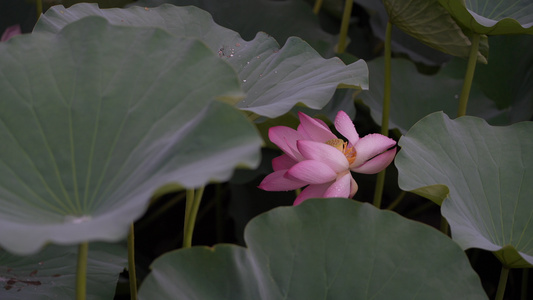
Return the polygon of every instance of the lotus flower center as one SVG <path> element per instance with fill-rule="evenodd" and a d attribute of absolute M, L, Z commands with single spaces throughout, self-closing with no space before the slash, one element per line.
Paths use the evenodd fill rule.
<path fill-rule="evenodd" d="M 336 148 L 336 149 L 340 151 L 344 154 L 350 165 L 354 162 L 356 157 L 356 153 L 357 153 L 354 147 L 347 147 L 348 143 L 344 141 L 341 139 L 332 139 L 325 142 L 325 143 Z"/>

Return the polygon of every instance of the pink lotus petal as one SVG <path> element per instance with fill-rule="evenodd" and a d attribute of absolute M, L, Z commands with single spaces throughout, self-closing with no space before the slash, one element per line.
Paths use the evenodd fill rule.
<path fill-rule="evenodd" d="M 332 183 L 326 183 L 324 184 L 314 185 L 310 185 L 303 190 L 297 197 L 294 202 L 293 205 L 298 205 L 302 203 L 304 201 L 311 198 L 322 198 L 324 193 L 330 185 Z"/>
<path fill-rule="evenodd" d="M 288 146 L 291 152 L 291 155 L 289 155 L 290 157 L 299 162 L 300 161 L 305 160 L 305 159 L 301 154 L 297 148 L 297 143 L 289 143 Z M 287 154 L 289 154 L 288 152 Z"/>
<path fill-rule="evenodd" d="M 302 187 L 308 184 L 308 183 L 303 182 L 286 178 L 285 175 L 287 171 L 283 170 L 281 171 L 276 171 L 272 173 L 265 177 L 258 187 L 264 190 L 269 191 L 287 191 L 297 189 Z"/>
<path fill-rule="evenodd" d="M 303 133 L 301 134 L 306 135 L 310 138 L 309 139 L 319 142 L 325 142 L 331 139 L 336 139 L 337 137 L 333 134 L 329 128 L 324 126 L 325 124 L 322 122 L 317 121 L 317 119 L 312 118 L 307 115 L 303 113 L 299 112 L 299 116 L 301 124 L 298 128 L 298 131 Z"/>
<path fill-rule="evenodd" d="M 378 156 L 373 158 L 362 165 L 358 166 L 360 167 L 351 168 L 351 170 L 358 173 L 367 174 L 374 174 L 379 172 L 386 168 L 394 159 L 396 152 L 396 147 Z"/>
<path fill-rule="evenodd" d="M 342 176 L 336 180 L 333 184 L 332 183 L 324 193 L 323 197 L 326 198 L 337 197 L 348 198 L 352 190 L 351 186 L 351 182 L 350 178 L 352 178 L 351 174 L 348 171 L 348 173 L 343 176 Z"/>
<path fill-rule="evenodd" d="M 339 111 L 335 119 L 335 127 L 340 134 L 341 134 L 349 141 L 350 145 L 354 145 L 358 142 L 359 138 L 359 136 L 352 121 L 347 114 L 343 111 Z"/>
<path fill-rule="evenodd" d="M 285 177 L 292 180 L 297 180 L 311 184 L 320 184 L 332 181 L 337 177 L 337 173 L 333 170 L 326 164 L 322 162 L 311 160 L 306 160 L 298 163 L 288 170 Z"/>
<path fill-rule="evenodd" d="M 296 141 L 300 139 L 303 139 L 302 135 L 295 130 L 291 128 L 284 126 L 276 126 L 269 129 L 269 139 L 281 149 L 284 153 L 288 155 L 294 160 L 299 161 L 304 158 L 297 152 Z"/>
<path fill-rule="evenodd" d="M 351 198 L 355 195 L 358 190 L 358 185 L 356 181 L 355 181 L 353 177 L 350 178 L 351 182 L 351 191 L 349 195 L 349 198 Z"/>
<path fill-rule="evenodd" d="M 22 34 L 20 25 L 19 24 L 15 24 L 6 28 L 2 35 L 0 39 L 0 42 L 3 42 L 9 40 L 11 37 Z"/>
<path fill-rule="evenodd" d="M 330 130 L 329 127 L 329 125 L 328 125 L 322 120 L 318 118 L 313 118 L 313 120 L 315 120 L 317 122 L 326 129 L 329 130 Z"/>
<path fill-rule="evenodd" d="M 304 127 L 300 124 L 298 125 L 297 131 L 301 133 L 305 138 L 307 140 L 312 140 L 312 139 L 306 132 Z M 315 121 L 318 122 L 319 125 L 323 126 L 326 130 L 331 131 L 326 123 L 320 119 L 316 118 L 311 118 Z"/>
<path fill-rule="evenodd" d="M 396 141 L 383 135 L 379 134 L 369 134 L 360 139 L 355 145 L 356 155 L 356 160 L 349 166 L 353 170 L 362 165 L 372 158 L 386 151 L 390 148 L 396 145 Z"/>
<path fill-rule="evenodd" d="M 299 161 L 294 160 L 289 156 L 287 154 L 283 154 L 283 155 L 277 157 L 272 160 L 272 166 L 275 172 L 276 171 L 283 170 L 287 170 L 296 164 Z"/>
<path fill-rule="evenodd" d="M 343 153 L 334 147 L 330 145 L 323 143 L 313 141 L 305 140 L 297 141 L 297 146 L 299 151 L 305 159 L 318 161 L 322 162 L 326 164 L 330 167 L 337 173 L 348 170 L 349 166 L 348 161 Z"/>

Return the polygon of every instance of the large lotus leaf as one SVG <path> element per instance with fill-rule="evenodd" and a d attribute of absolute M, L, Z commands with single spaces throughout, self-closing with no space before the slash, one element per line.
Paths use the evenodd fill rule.
<path fill-rule="evenodd" d="M 77 246 L 65 246 L 49 245 L 40 252 L 30 256 L 17 256 L 0 250 L 0 300 L 13 300 L 28 299 L 37 300 L 44 299 L 75 299 L 75 294 L 77 255 Z M 119 275 L 127 265 L 126 248 L 118 245 L 98 243 L 90 243 L 87 267 L 87 299 L 91 300 L 108 299 L 113 299 Z"/>
<path fill-rule="evenodd" d="M 415 38 L 401 30 L 397 26 L 392 26 L 391 43 L 391 48 L 393 53 L 402 54 L 406 55 L 415 62 L 430 66 L 440 66 L 450 60 L 453 56 L 437 50 L 424 44 Z M 384 41 L 388 17 L 384 7 L 383 9 L 377 13 L 371 15 L 370 22 L 373 34 L 380 39 Z"/>
<path fill-rule="evenodd" d="M 155 7 L 167 3 L 179 6 L 193 5 L 209 12 L 216 23 L 239 33 L 244 40 L 251 40 L 261 31 L 273 36 L 281 45 L 291 36 L 301 37 L 323 56 L 332 56 L 337 39 L 334 35 L 327 33 L 321 29 L 318 18 L 312 11 L 312 7 L 302 0 L 287 0 L 283 1 L 271 0 L 234 0 L 230 1 L 208 0 L 144 0 L 133 3 L 134 5 L 146 7 Z"/>
<path fill-rule="evenodd" d="M 445 62 L 450 60 L 451 56 L 426 45 L 401 30 L 396 26 L 392 26 L 391 46 L 393 53 L 402 53 L 408 55 L 411 60 L 422 63 L 426 65 L 433 65 L 440 66 Z M 385 38 L 386 28 L 389 18 L 386 10 L 382 1 L 366 0 L 356 0 L 355 2 L 365 8 L 370 18 L 369 22 L 373 33 L 379 39 L 384 40 Z"/>
<path fill-rule="evenodd" d="M 490 35 L 517 34 L 533 34 L 533 2 L 530 0 L 479 0 L 475 1 L 453 0 L 438 0 L 443 7 L 447 9 L 458 22 L 463 26 L 475 32 Z"/>
<path fill-rule="evenodd" d="M 399 188 L 417 193 L 422 188 L 422 195 L 442 200 L 442 213 L 450 224 L 453 239 L 464 249 L 479 248 L 495 252 L 505 265 L 512 267 L 525 267 L 533 265 L 533 204 L 531 200 L 533 190 L 533 122 L 517 123 L 507 127 L 492 127 L 483 120 L 475 117 L 462 117 L 451 121 L 443 112 L 432 114 L 421 120 L 400 140 L 399 144 L 402 148 L 395 160 L 399 173 Z"/>
<path fill-rule="evenodd" d="M 126 9 L 110 9 L 100 10 L 97 6 L 88 4 L 79 4 L 66 9 L 60 5 L 54 7 L 41 17 L 34 31 L 46 31 L 55 32 L 70 22 L 91 15 L 104 16 L 111 24 L 158 27 L 165 29 L 176 36 L 182 36 L 199 38 L 238 72 L 246 97 L 239 101 L 230 102 L 239 108 L 254 114 L 272 118 L 285 114 L 295 105 L 300 102 L 314 109 L 320 109 L 328 103 L 337 87 L 368 88 L 368 70 L 365 62 L 360 60 L 347 66 L 338 58 L 324 59 L 308 44 L 299 38 L 291 37 L 280 50 L 278 43 L 271 37 L 264 33 L 258 33 L 253 41 L 245 41 L 235 32 L 215 24 L 209 13 L 193 6 L 179 7 L 167 4 L 154 8 L 133 7 Z"/>
<path fill-rule="evenodd" d="M 217 97 L 229 97 L 240 93 L 238 79 L 233 69 L 197 40 L 174 37 L 160 29 L 112 26 L 103 18 L 91 17 L 69 25 L 56 35 L 35 33 L 14 38 L 6 43 L 0 43 L 0 164 L 0 245 L 10 251 L 23 254 L 34 252 L 47 242 L 70 244 L 88 240 L 118 240 L 125 236 L 131 223 L 143 213 L 149 197 L 156 188 L 168 182 L 179 182 L 182 186 L 191 188 L 203 185 L 212 180 L 227 180 L 238 164 L 255 167 L 258 163 L 261 140 L 253 125 L 237 110 L 226 104 L 212 101 Z"/>
<path fill-rule="evenodd" d="M 470 266 L 467 257 L 454 242 L 433 228 L 406 219 L 392 212 L 379 210 L 368 204 L 362 204 L 349 199 L 311 199 L 296 207 L 279 207 L 255 218 L 246 226 L 245 237 L 248 248 L 231 245 L 219 245 L 212 248 L 196 247 L 167 253 L 153 263 L 152 272 L 141 285 L 139 299 L 233 299 L 399 299 L 487 299 L 477 276 Z"/>
<path fill-rule="evenodd" d="M 390 128 L 398 128 L 403 134 L 419 120 L 428 114 L 442 110 L 448 114 L 455 115 L 457 111 L 463 80 L 452 77 L 443 70 L 435 75 L 426 75 L 419 73 L 413 63 L 404 59 L 393 59 L 391 69 L 392 74 L 391 101 L 389 124 Z M 381 124 L 381 119 L 383 100 L 384 61 L 381 57 L 368 63 L 370 78 L 370 87 L 368 91 L 362 91 L 359 96 L 371 109 L 371 114 L 376 123 Z M 469 98 L 468 114 L 483 117 L 493 124 L 508 124 L 507 112 L 498 110 L 494 102 L 487 98 L 478 87 L 473 86 Z"/>
<path fill-rule="evenodd" d="M 99 7 L 104 8 L 111 8 L 122 7 L 134 1 L 135 0 L 88 0 L 90 1 L 84 0 L 59 0 L 61 1 L 44 1 L 43 5 L 46 5 L 46 2 L 50 2 L 50 5 L 54 5 L 58 3 L 60 3 L 66 7 L 67 7 L 83 2 L 97 3 Z"/>
<path fill-rule="evenodd" d="M 442 7 L 437 0 L 383 0 L 384 4 L 391 23 L 410 35 L 427 45 L 446 53 L 456 56 L 465 58 L 469 57 L 470 49 L 472 44 L 470 39 L 466 36 L 447 10 Z M 484 47 L 480 47 L 477 56 L 480 62 L 487 63 L 488 48 L 485 37 Z"/>

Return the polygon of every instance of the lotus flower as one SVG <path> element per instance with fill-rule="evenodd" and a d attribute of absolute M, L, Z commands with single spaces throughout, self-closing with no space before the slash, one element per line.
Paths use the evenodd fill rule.
<path fill-rule="evenodd" d="M 0 42 L 3 42 L 8 40 L 13 36 L 22 34 L 21 32 L 21 28 L 19 24 L 17 24 L 7 27 L 0 38 Z"/>
<path fill-rule="evenodd" d="M 297 205 L 309 198 L 320 198 L 339 197 L 350 198 L 354 196 L 358 189 L 358 185 L 353 178 L 350 171 L 366 174 L 375 174 L 386 168 L 392 161 L 396 153 L 396 141 L 380 134 L 370 134 L 360 138 L 349 116 L 340 110 L 335 119 L 335 129 L 346 138 L 347 142 L 337 137 L 324 122 L 300 112 L 299 117 L 301 123 L 296 130 L 285 126 L 277 126 L 269 129 L 269 139 L 285 153 L 273 159 L 272 164 L 274 172 L 270 174 L 260 183 L 259 188 L 268 191 L 286 191 L 293 190 L 307 186 L 296 199 L 293 205 Z"/>

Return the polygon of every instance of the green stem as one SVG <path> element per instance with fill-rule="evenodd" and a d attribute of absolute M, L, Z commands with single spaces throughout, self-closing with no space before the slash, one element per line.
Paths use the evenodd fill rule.
<path fill-rule="evenodd" d="M 393 210 L 405 197 L 406 193 L 407 192 L 402 190 L 398 196 L 396 198 L 386 209 L 387 210 Z"/>
<path fill-rule="evenodd" d="M 502 300 L 504 297 L 506 285 L 510 269 L 505 266 L 502 266 L 501 275 L 500 273 L 500 278 L 498 286 L 496 295 L 495 300 Z"/>
<path fill-rule="evenodd" d="M 381 208 L 382 198 L 384 186 L 386 169 L 385 171 L 385 169 L 378 173 L 376 183 L 373 204 L 376 208 Z"/>
<path fill-rule="evenodd" d="M 387 136 L 388 136 L 389 126 L 390 104 L 391 94 L 391 61 L 392 53 L 391 46 L 392 24 L 390 21 L 387 24 L 385 37 L 384 48 L 384 85 L 384 89 L 383 110 L 382 115 L 381 134 Z"/>
<path fill-rule="evenodd" d="M 351 14 L 353 6 L 353 0 L 346 0 L 342 18 L 340 33 L 338 47 L 337 52 L 340 53 L 344 53 L 346 46 L 346 42 Z"/>
<path fill-rule="evenodd" d="M 37 19 L 39 19 L 42 13 L 42 0 L 37 0 L 36 3 Z"/>
<path fill-rule="evenodd" d="M 383 106 L 382 117 L 381 134 L 387 136 L 388 136 L 389 126 L 390 105 L 391 93 L 391 55 L 392 57 L 391 45 L 392 23 L 389 21 L 387 24 L 384 45 L 384 62 L 385 66 L 384 83 L 384 93 Z M 383 192 L 385 180 L 385 176 L 386 168 L 378 174 L 376 184 L 373 203 L 375 207 L 380 208 L 381 206 Z"/>
<path fill-rule="evenodd" d="M 184 229 L 183 248 L 188 248 L 192 246 L 192 239 L 195 223 L 204 189 L 206 187 L 200 187 L 197 191 L 193 190 L 187 190 L 186 195 L 186 203 L 185 220 Z"/>
<path fill-rule="evenodd" d="M 137 299 L 137 286 L 136 271 L 135 256 L 134 245 L 135 247 L 134 238 L 134 225 L 133 222 L 130 226 L 130 230 L 128 236 L 128 271 L 129 275 L 130 293 L 130 299 L 135 300 Z"/>
<path fill-rule="evenodd" d="M 521 300 L 525 300 L 529 298 L 527 296 L 528 288 L 528 273 L 529 269 L 528 268 L 524 268 L 522 273 L 522 277 L 521 296 Z"/>
<path fill-rule="evenodd" d="M 473 79 L 476 66 L 480 38 L 480 34 L 474 33 L 473 36 L 471 48 L 470 50 L 468 62 L 462 89 L 459 101 L 459 105 L 458 110 L 457 117 L 460 117 L 466 115 L 467 104 Z"/>
<path fill-rule="evenodd" d="M 138 232 L 143 230 L 147 227 L 153 222 L 157 220 L 159 220 L 160 216 L 166 212 L 172 207 L 185 199 L 185 194 L 183 193 L 179 193 L 166 202 L 154 212 L 152 213 L 147 217 L 137 223 L 136 226 Z M 156 202 L 153 202 L 149 205 L 152 205 Z"/>
<path fill-rule="evenodd" d="M 425 202 L 427 203 L 421 205 L 410 211 L 405 214 L 405 217 L 409 218 L 413 218 L 421 214 L 434 207 L 435 203 L 430 201 Z"/>
<path fill-rule="evenodd" d="M 313 11 L 315 15 L 318 15 L 319 12 L 323 3 L 323 0 L 315 0 L 314 7 L 313 6 Z"/>
<path fill-rule="evenodd" d="M 78 250 L 77 268 L 76 277 L 76 300 L 86 300 L 86 275 L 87 271 L 88 251 L 88 242 L 84 242 L 79 245 Z"/>

